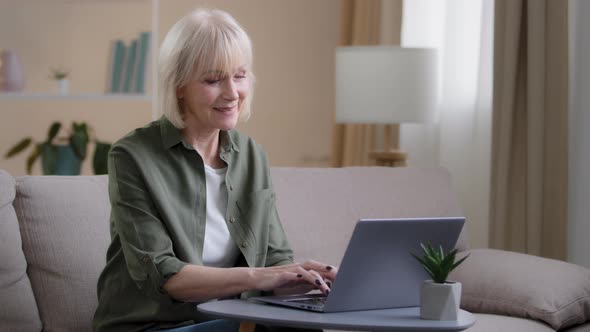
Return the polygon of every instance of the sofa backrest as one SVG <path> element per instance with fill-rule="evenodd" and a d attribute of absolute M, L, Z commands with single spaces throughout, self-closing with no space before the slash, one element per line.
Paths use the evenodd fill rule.
<path fill-rule="evenodd" d="M 41 331 L 41 322 L 30 281 L 27 272 L 27 262 L 23 253 L 18 220 L 13 206 L 16 190 L 16 184 L 14 178 L 4 171 L 0 169 L 0 299 L 2 299 L 0 307 L 0 331 Z"/>
<path fill-rule="evenodd" d="M 338 265 L 343 255 L 356 221 L 361 218 L 450 217 L 463 215 L 452 187 L 449 173 L 441 168 L 350 167 L 351 168 L 275 168 L 271 170 L 279 214 L 298 261 L 309 259 L 319 260 L 323 262 Z M 466 226 L 459 237 L 457 247 L 462 250 L 467 249 L 468 245 Z"/>

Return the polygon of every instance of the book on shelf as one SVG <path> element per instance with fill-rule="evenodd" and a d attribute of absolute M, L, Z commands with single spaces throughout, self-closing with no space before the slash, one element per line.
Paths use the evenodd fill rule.
<path fill-rule="evenodd" d="M 107 81 L 108 84 L 106 92 L 110 93 L 116 93 L 120 92 L 121 88 L 121 79 L 124 63 L 126 52 L 126 46 L 123 40 L 118 39 L 112 42 L 110 54 L 109 72 L 109 77 Z"/>
<path fill-rule="evenodd" d="M 137 63 L 136 74 L 135 87 L 134 91 L 141 94 L 145 92 L 145 84 L 149 50 L 150 50 L 151 32 L 145 31 L 141 32 L 138 40 L 138 48 Z"/>
<path fill-rule="evenodd" d="M 137 52 L 137 48 L 138 40 L 134 38 L 131 42 L 128 49 L 128 54 L 126 58 L 125 65 L 123 72 L 123 78 L 124 78 L 121 92 L 126 93 L 133 92 L 132 87 L 135 82 L 136 74 Z"/>
<path fill-rule="evenodd" d="M 151 32 L 141 32 L 138 38 L 133 40 L 127 45 L 123 40 L 119 39 L 113 41 L 110 52 L 106 93 L 130 93 L 145 94 L 145 85 L 151 38 Z"/>

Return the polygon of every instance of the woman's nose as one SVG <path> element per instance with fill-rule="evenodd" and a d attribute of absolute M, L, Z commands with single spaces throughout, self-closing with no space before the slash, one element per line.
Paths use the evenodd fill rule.
<path fill-rule="evenodd" d="M 233 100 L 237 99 L 239 95 L 237 89 L 237 87 L 235 83 L 232 79 L 228 79 L 224 85 L 223 94 L 222 96 L 227 100 Z"/>

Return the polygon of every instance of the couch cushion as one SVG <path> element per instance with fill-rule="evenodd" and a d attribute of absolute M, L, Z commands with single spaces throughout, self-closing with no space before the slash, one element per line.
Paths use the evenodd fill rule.
<path fill-rule="evenodd" d="M 356 222 L 360 218 L 415 217 L 461 216 L 462 212 L 451 187 L 449 173 L 439 168 L 425 169 L 415 168 L 367 167 L 351 167 L 347 168 L 272 168 L 271 173 L 277 200 L 277 208 L 297 260 L 313 259 L 332 264 L 339 264 Z M 467 247 L 465 227 L 457 246 L 463 249 Z"/>
<path fill-rule="evenodd" d="M 89 176 L 73 177 L 48 176 L 44 177 L 17 177 L 17 196 L 14 204 L 20 223 L 24 252 L 29 264 L 29 275 L 45 331 L 90 331 L 93 315 L 97 305 L 96 285 L 98 277 L 105 264 L 106 250 L 110 241 L 108 220 L 110 211 L 108 197 L 106 176 Z"/>
<path fill-rule="evenodd" d="M 561 331 L 566 332 L 590 332 L 590 323 L 584 323 L 586 324 L 578 325 Z"/>
<path fill-rule="evenodd" d="M 21 237 L 17 218 L 12 204 L 15 197 L 15 180 L 6 172 L 0 169 L 0 298 L 2 302 L 0 309 L 0 320 L 3 330 L 10 331 L 41 331 L 41 322 L 30 282 L 26 272 L 27 264 L 22 249 Z"/>
<path fill-rule="evenodd" d="M 475 314 L 476 318 L 476 322 L 474 326 L 463 331 L 466 332 L 496 332 L 500 331 L 513 332 L 554 332 L 555 330 L 549 326 L 539 321 L 521 318 L 488 314 Z"/>
<path fill-rule="evenodd" d="M 463 292 L 461 302 L 461 307 L 472 312 L 489 313 L 535 319 L 544 321 L 556 330 L 583 323 L 590 320 L 590 270 L 576 265 L 560 261 L 506 251 L 487 249 L 468 250 L 470 257 L 451 274 L 450 278 L 459 281 L 463 284 Z"/>

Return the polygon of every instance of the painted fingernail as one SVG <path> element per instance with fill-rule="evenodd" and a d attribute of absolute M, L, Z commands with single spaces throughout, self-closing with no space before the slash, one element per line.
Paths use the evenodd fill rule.
<path fill-rule="evenodd" d="M 326 266 L 326 270 L 330 271 L 334 268 L 333 267 L 329 266 Z"/>
<path fill-rule="evenodd" d="M 315 281 L 316 285 L 320 286 L 321 284 L 321 283 L 319 279 L 316 279 Z"/>
<path fill-rule="evenodd" d="M 327 286 L 330 287 L 332 286 L 332 283 L 330 281 L 326 281 Z"/>
<path fill-rule="evenodd" d="M 329 295 L 330 293 L 330 291 L 328 290 L 326 290 L 326 295 Z"/>
<path fill-rule="evenodd" d="M 302 274 L 297 274 L 298 279 L 299 278 L 302 278 Z"/>

